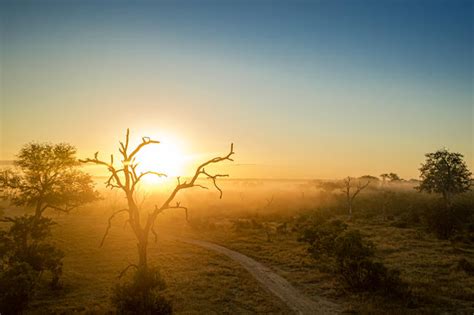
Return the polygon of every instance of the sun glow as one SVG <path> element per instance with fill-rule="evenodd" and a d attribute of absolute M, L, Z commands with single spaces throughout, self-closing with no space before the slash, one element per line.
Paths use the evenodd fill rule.
<path fill-rule="evenodd" d="M 149 171 L 166 174 L 166 176 L 158 176 L 154 174 L 149 174 L 143 177 L 142 182 L 148 186 L 162 184 L 175 179 L 175 178 L 184 174 L 184 170 L 186 159 L 186 157 L 178 141 L 168 137 L 166 138 L 158 138 L 161 144 L 145 147 L 137 158 L 138 165 L 137 168 L 137 173 L 143 173 Z"/>

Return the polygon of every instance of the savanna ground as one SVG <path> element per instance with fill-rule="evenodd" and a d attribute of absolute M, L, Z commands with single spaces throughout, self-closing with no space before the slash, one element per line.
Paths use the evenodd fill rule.
<path fill-rule="evenodd" d="M 290 309 L 276 297 L 260 287 L 259 283 L 237 263 L 222 255 L 193 245 L 183 243 L 172 237 L 177 236 L 210 241 L 237 251 L 259 261 L 287 280 L 308 297 L 325 297 L 341 305 L 346 312 L 367 313 L 419 314 L 424 313 L 460 313 L 471 314 L 474 310 L 474 277 L 457 266 L 462 258 L 474 262 L 474 245 L 464 242 L 460 245 L 452 240 L 440 240 L 416 220 L 406 223 L 407 213 L 430 198 L 411 191 L 412 187 L 400 189 L 387 209 L 390 217 L 385 220 L 378 214 L 377 190 L 365 192 L 355 204 L 354 217 L 349 221 L 338 192 L 321 192 L 307 182 L 286 182 L 228 181 L 224 183 L 224 198 L 220 200 L 215 192 L 199 191 L 183 194 L 181 201 L 189 207 L 189 222 L 181 210 L 172 211 L 161 216 L 156 226 L 159 240 L 150 242 L 149 257 L 152 264 L 159 266 L 167 285 L 165 294 L 172 299 L 175 314 L 194 314 L 291 313 Z M 53 240 L 65 253 L 62 290 L 39 290 L 29 309 L 29 314 L 62 313 L 81 313 L 98 314 L 112 312 L 110 298 L 113 286 L 119 281 L 118 274 L 129 264 L 136 261 L 136 243 L 128 226 L 124 226 L 125 217 L 115 218 L 103 248 L 98 247 L 107 225 L 107 218 L 122 202 L 121 195 L 105 194 L 104 200 L 66 215 L 49 214 L 58 223 L 53 229 Z M 389 267 L 400 269 L 402 280 L 409 284 L 413 297 L 411 301 L 393 300 L 379 295 L 351 291 L 340 281 L 324 260 L 317 260 L 308 255 L 306 244 L 298 241 L 298 217 L 324 209 L 358 230 L 376 245 L 376 256 Z M 153 205 L 156 196 L 150 193 L 143 204 L 144 209 Z M 7 209 L 6 215 L 20 213 L 15 209 Z M 472 201 L 472 194 L 466 197 Z"/>

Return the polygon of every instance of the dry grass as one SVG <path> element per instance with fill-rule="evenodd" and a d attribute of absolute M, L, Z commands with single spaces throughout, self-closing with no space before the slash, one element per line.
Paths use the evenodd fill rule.
<path fill-rule="evenodd" d="M 252 218 L 261 223 L 279 223 L 290 220 L 303 208 L 313 208 L 325 198 L 306 190 L 303 199 L 299 186 L 288 190 L 276 189 L 271 183 L 256 191 L 254 187 L 234 184 L 234 192 L 227 191 L 224 200 L 218 201 L 215 194 L 205 193 L 182 195 L 181 200 L 187 205 L 193 205 L 190 209 L 191 221 L 199 224 L 186 224 L 182 212 L 169 213 L 159 218 L 157 228 L 160 236 L 157 244 L 151 243 L 149 254 L 152 264 L 159 266 L 168 285 L 166 293 L 172 300 L 177 314 L 198 314 L 292 313 L 281 301 L 261 288 L 256 281 L 238 264 L 225 257 L 207 250 L 173 240 L 165 235 L 178 235 L 211 241 L 243 253 L 270 267 L 309 297 L 323 296 L 341 304 L 346 311 L 365 314 L 418 314 L 451 313 L 472 314 L 474 310 L 474 278 L 458 268 L 458 263 L 462 257 L 474 262 L 473 248 L 467 248 L 472 253 L 457 251 L 449 241 L 440 241 L 420 228 L 402 229 L 390 226 L 390 222 L 367 218 L 350 221 L 351 228 L 359 229 L 366 238 L 374 242 L 377 248 L 376 254 L 387 266 L 401 270 L 401 278 L 410 285 L 414 297 L 415 307 L 409 306 L 403 301 L 391 301 L 382 297 L 351 292 L 344 287 L 324 260 L 315 261 L 307 254 L 306 245 L 298 242 L 296 234 L 272 235 L 272 242 L 267 241 L 267 235 L 262 227 L 255 226 L 237 231 L 233 226 L 234 220 Z M 53 217 L 59 224 L 54 229 L 54 240 L 66 253 L 64 264 L 64 289 L 59 291 L 41 290 L 32 304 L 29 314 L 80 313 L 101 314 L 111 312 L 110 295 L 120 271 L 136 259 L 136 245 L 130 229 L 123 229 L 123 218 L 117 218 L 103 248 L 98 248 L 111 208 L 118 206 L 120 197 L 108 196 L 104 202 L 65 216 Z M 275 192 L 274 202 L 269 207 L 267 201 Z"/>
<path fill-rule="evenodd" d="M 53 314 L 85 313 L 100 314 L 112 311 L 110 303 L 111 288 L 118 281 L 117 277 L 121 270 L 136 259 L 136 246 L 130 230 L 123 230 L 120 223 L 115 224 L 103 248 L 97 248 L 106 226 L 106 216 L 75 214 L 55 218 L 59 224 L 54 229 L 55 241 L 59 247 L 65 251 L 63 283 L 65 289 L 57 291 L 43 290 L 36 297 L 28 313 L 35 314 Z M 204 249 L 160 237 L 157 243 L 151 244 L 149 252 L 151 264 L 159 266 L 168 286 L 166 293 L 173 301 L 174 311 L 178 314 L 224 314 L 269 313 L 284 314 L 290 312 L 284 304 L 267 292 L 260 288 L 257 282 L 238 264 L 227 258 Z"/>
<path fill-rule="evenodd" d="M 474 310 L 474 278 L 457 267 L 458 261 L 464 257 L 472 261 L 474 255 L 458 252 L 449 241 L 442 241 L 418 229 L 402 229 L 391 227 L 388 223 L 380 222 L 355 221 L 349 223 L 350 227 L 361 230 L 365 237 L 375 243 L 377 250 L 376 254 L 387 266 L 401 270 L 402 279 L 410 285 L 414 298 L 415 305 L 408 305 L 407 301 L 391 301 L 381 297 L 355 293 L 345 288 L 328 269 L 325 261 L 317 261 L 309 258 L 305 245 L 297 242 L 295 234 L 281 235 L 269 243 L 263 230 L 255 229 L 237 232 L 218 230 L 205 233 L 207 239 L 241 252 L 266 264 L 309 296 L 325 296 L 334 299 L 345 306 L 345 311 L 368 314 L 392 313 L 390 314 L 453 313 L 471 314 Z"/>

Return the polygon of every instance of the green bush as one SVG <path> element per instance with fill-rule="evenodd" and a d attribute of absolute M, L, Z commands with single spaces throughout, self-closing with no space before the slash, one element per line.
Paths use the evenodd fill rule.
<path fill-rule="evenodd" d="M 49 271 L 52 275 L 52 287 L 59 287 L 59 279 L 62 272 L 62 261 L 64 254 L 47 241 L 47 237 L 51 234 L 50 228 L 53 223 L 50 219 L 25 215 L 20 217 L 2 219 L 12 224 L 7 231 L 0 231 L 0 313 L 5 314 L 17 314 L 22 312 L 27 306 L 33 295 L 35 287 L 44 271 Z"/>
<path fill-rule="evenodd" d="M 425 211 L 424 216 L 428 227 L 431 232 L 435 233 L 438 238 L 443 239 L 448 239 L 459 233 L 469 232 L 469 225 L 472 224 L 473 211 L 472 205 L 464 203 L 455 203 L 448 209 L 441 204 L 438 203 L 437 205 L 430 207 Z"/>
<path fill-rule="evenodd" d="M 135 273 L 131 281 L 116 285 L 111 301 L 116 308 L 118 314 L 141 314 L 145 315 L 164 314 L 172 314 L 172 304 L 167 298 L 163 296 L 162 292 L 166 287 L 165 283 L 157 269 L 148 269 L 135 272 Z"/>
<path fill-rule="evenodd" d="M 25 263 L 13 263 L 0 271 L 0 314 L 21 314 L 28 304 L 34 292 L 34 289 L 39 273 L 33 270 L 29 264 Z"/>
<path fill-rule="evenodd" d="M 381 262 L 377 262 L 374 255 L 375 247 L 371 242 L 364 241 L 359 231 L 355 230 L 347 230 L 347 225 L 339 220 L 329 220 L 321 219 L 301 231 L 298 241 L 309 243 L 308 251 L 314 258 L 319 259 L 323 255 L 326 261 L 331 261 L 335 264 L 334 270 L 341 275 L 341 279 L 353 290 L 360 291 L 380 292 L 387 296 L 393 296 L 402 297 L 406 296 L 408 289 L 407 285 L 401 281 L 399 271 L 386 268 Z"/>
<path fill-rule="evenodd" d="M 354 230 L 348 231 L 340 235 L 335 241 L 335 254 L 337 259 L 338 269 L 342 277 L 351 289 L 363 291 L 377 291 L 381 292 L 385 295 L 396 295 L 403 296 L 407 291 L 407 286 L 400 280 L 400 272 L 397 270 L 391 270 L 385 267 L 382 263 L 374 261 L 374 245 L 369 242 L 363 241 L 360 231 Z"/>
<path fill-rule="evenodd" d="M 65 254 L 47 241 L 51 233 L 51 227 L 54 223 L 50 218 L 38 217 L 25 215 L 20 217 L 6 219 L 12 224 L 7 232 L 1 232 L 0 237 L 1 260 L 6 264 L 25 263 L 29 264 L 31 268 L 41 274 L 44 271 L 49 271 L 52 276 L 52 287 L 59 287 L 59 280 L 62 273 L 62 260 Z"/>
<path fill-rule="evenodd" d="M 470 275 L 474 275 L 474 264 L 465 258 L 463 258 L 458 261 L 458 269 L 465 271 L 466 273 Z"/>
<path fill-rule="evenodd" d="M 322 219 L 310 227 L 308 227 L 301 232 L 298 241 L 305 242 L 310 244 L 308 250 L 313 257 L 318 258 L 322 255 L 331 255 L 333 252 L 336 238 L 344 231 L 347 229 L 347 225 L 339 220 L 335 220 L 327 221 L 324 219 Z"/>

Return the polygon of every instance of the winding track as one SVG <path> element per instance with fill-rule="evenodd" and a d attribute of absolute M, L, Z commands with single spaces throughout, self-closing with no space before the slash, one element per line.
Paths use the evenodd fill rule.
<path fill-rule="evenodd" d="M 196 245 L 225 255 L 238 262 L 266 289 L 281 299 L 290 308 L 298 314 L 336 314 L 341 312 L 340 306 L 320 296 L 315 300 L 311 299 L 301 293 L 286 280 L 272 271 L 267 267 L 253 259 L 240 253 L 219 245 L 205 241 L 185 238 L 176 238 L 176 240 L 186 243 Z"/>

